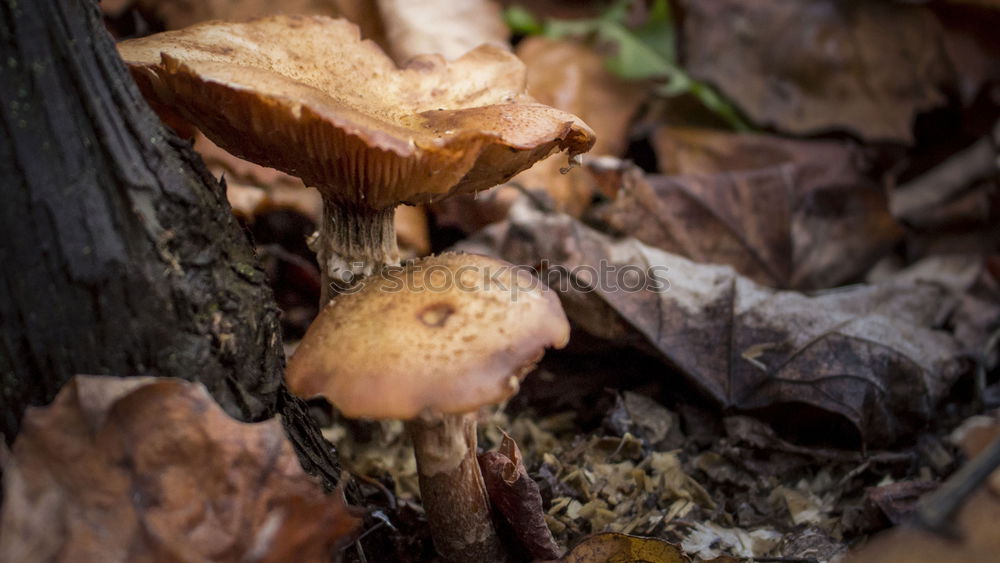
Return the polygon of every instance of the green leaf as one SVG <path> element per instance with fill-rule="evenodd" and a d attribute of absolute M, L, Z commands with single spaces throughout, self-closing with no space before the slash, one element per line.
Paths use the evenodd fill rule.
<path fill-rule="evenodd" d="M 514 33 L 527 36 L 534 35 L 539 35 L 545 32 L 545 27 L 532 13 L 522 6 L 518 5 L 512 5 L 503 11 L 503 17 L 506 24 Z"/>
<path fill-rule="evenodd" d="M 694 96 L 708 109 L 724 120 L 735 130 L 742 131 L 751 129 L 736 108 L 709 85 L 692 79 L 677 63 L 676 36 L 669 0 L 653 0 L 644 23 L 632 29 L 625 25 L 630 8 L 636 0 L 616 0 L 600 17 L 593 19 L 567 20 L 549 19 L 541 23 L 523 7 L 515 5 L 505 10 L 505 19 L 513 31 L 526 35 L 543 35 L 550 38 L 587 37 L 610 46 L 614 53 L 606 58 L 606 65 L 611 72 L 627 80 L 651 80 L 662 81 L 655 91 L 659 96 L 670 97 L 688 94 Z"/>
<path fill-rule="evenodd" d="M 671 63 L 676 64 L 677 60 L 676 56 L 674 23 L 668 0 L 655 0 L 650 9 L 647 19 L 643 25 L 631 31 L 637 39 L 648 46 L 658 54 Z"/>
<path fill-rule="evenodd" d="M 600 20 L 583 19 L 579 20 L 566 20 L 550 19 L 546 21 L 544 35 L 547 37 L 555 39 L 572 36 L 585 36 L 594 33 L 600 26 Z"/>
<path fill-rule="evenodd" d="M 611 22 L 602 22 L 597 33 L 599 40 L 616 44 L 616 53 L 607 60 L 608 68 L 618 75 L 629 80 L 641 80 L 667 77 L 679 70 L 672 62 L 665 58 L 654 49 L 645 43 L 620 24 Z"/>

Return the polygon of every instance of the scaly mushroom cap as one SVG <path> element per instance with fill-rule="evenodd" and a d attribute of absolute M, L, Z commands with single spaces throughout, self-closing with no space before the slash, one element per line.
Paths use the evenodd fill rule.
<path fill-rule="evenodd" d="M 555 151 L 568 150 L 570 157 L 589 150 L 595 139 L 591 130 L 575 116 L 538 103 L 525 94 L 525 67 L 514 55 L 496 47 L 482 46 L 447 64 L 440 56 L 420 56 L 400 70 L 373 42 L 360 40 L 358 28 L 350 22 L 319 16 L 275 16 L 244 23 L 210 22 L 120 43 L 119 50 L 145 95 L 154 102 L 174 109 L 226 150 L 251 161 L 285 171 L 322 190 L 336 190 L 339 203 L 383 209 L 399 203 L 425 203 L 458 192 L 470 192 L 495 186 Z"/>
<path fill-rule="evenodd" d="M 568 341 L 569 325 L 557 296 L 530 272 L 503 261 L 479 255 L 450 253 L 422 259 L 366 279 L 359 292 L 337 296 L 316 318 L 288 364 L 286 380 L 293 393 L 303 397 L 324 396 L 348 417 L 411 419 L 426 411 L 434 413 L 462 413 L 500 402 L 517 392 L 519 383 L 549 347 L 562 348 Z"/>

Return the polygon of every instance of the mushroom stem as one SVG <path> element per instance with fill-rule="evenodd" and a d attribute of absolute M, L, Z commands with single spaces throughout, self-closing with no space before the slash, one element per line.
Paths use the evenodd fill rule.
<path fill-rule="evenodd" d="M 376 210 L 362 206 L 345 205 L 330 197 L 323 190 L 323 214 L 318 237 L 313 248 L 316 252 L 321 274 L 321 307 L 325 306 L 328 301 L 363 277 L 377 271 L 386 265 L 399 265 L 399 256 L 394 227 L 394 207 Z"/>
<path fill-rule="evenodd" d="M 407 422 L 407 427 L 414 445 L 422 500 L 436 549 L 446 560 L 454 562 L 503 562 L 506 556 L 493 524 L 488 497 L 476 456 L 476 420 L 474 414 L 445 414 L 445 415 L 421 417 Z"/>

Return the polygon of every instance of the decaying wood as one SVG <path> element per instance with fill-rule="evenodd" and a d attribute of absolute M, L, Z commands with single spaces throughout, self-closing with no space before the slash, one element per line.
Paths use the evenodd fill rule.
<path fill-rule="evenodd" d="M 228 413 L 246 422 L 284 413 L 286 427 L 307 469 L 334 481 L 338 472 L 331 447 L 322 440 L 301 403 L 286 394 L 282 385 L 283 358 L 277 307 L 247 238 L 231 214 L 224 192 L 187 143 L 164 128 L 138 92 L 101 23 L 96 5 L 86 0 L 0 1 L 0 101 L 0 264 L 0 431 L 11 442 L 25 406 L 49 402 L 63 383 L 76 373 L 173 376 L 202 382 Z"/>

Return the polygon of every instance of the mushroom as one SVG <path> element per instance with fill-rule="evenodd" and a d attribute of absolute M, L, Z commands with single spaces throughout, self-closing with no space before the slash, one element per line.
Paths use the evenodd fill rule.
<path fill-rule="evenodd" d="M 493 187 L 555 152 L 566 150 L 573 161 L 595 143 L 593 132 L 573 115 L 536 103 L 525 92 L 525 68 L 515 55 L 494 46 L 481 46 L 450 63 L 436 55 L 418 56 L 400 70 L 374 43 L 360 39 L 357 26 L 349 22 L 320 16 L 274 16 L 243 23 L 212 22 L 119 43 L 119 50 L 143 92 L 156 108 L 168 108 L 194 125 L 219 146 L 242 158 L 295 175 L 322 193 L 324 211 L 315 246 L 324 280 L 324 301 L 332 289 L 329 282 L 347 284 L 388 264 L 399 264 L 393 225 L 393 209 L 398 205 L 431 202 L 455 193 L 469 193 Z"/>
<path fill-rule="evenodd" d="M 497 561 L 505 558 L 490 516 L 490 505 L 476 457 L 476 427 L 479 408 L 502 402 L 517 392 L 521 381 L 549 347 L 561 348 L 568 342 L 569 326 L 557 296 L 530 272 L 500 260 L 479 255 L 451 253 L 417 260 L 402 268 L 389 268 L 364 280 L 357 292 L 338 295 L 316 318 L 288 364 L 285 380 L 293 393 L 305 398 L 323 396 L 349 418 L 404 419 L 415 449 L 421 494 L 436 549 L 449 561 Z"/>

